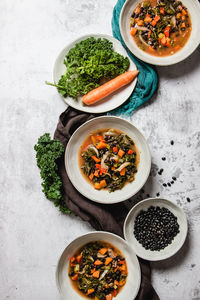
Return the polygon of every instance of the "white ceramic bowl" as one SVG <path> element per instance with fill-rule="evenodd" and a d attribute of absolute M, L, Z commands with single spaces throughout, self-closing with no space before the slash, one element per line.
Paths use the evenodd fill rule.
<path fill-rule="evenodd" d="M 125 43 L 129 49 L 135 56 L 144 61 L 151 64 L 163 66 L 167 65 L 171 65 L 180 62 L 186 58 L 196 49 L 200 42 L 200 36 L 199 32 L 200 26 L 200 5 L 198 0 L 182 0 L 183 4 L 187 7 L 191 17 L 192 25 L 192 29 L 191 34 L 188 41 L 184 47 L 173 55 L 164 57 L 160 57 L 151 55 L 145 52 L 138 47 L 130 34 L 129 24 L 131 15 L 132 15 L 133 11 L 137 5 L 142 0 L 126 0 L 123 7 L 121 11 L 119 24 L 120 26 L 120 31 L 123 39 Z"/>
<path fill-rule="evenodd" d="M 147 143 L 144 137 L 140 131 L 133 125 L 129 122 L 125 120 L 118 117 L 110 116 L 101 116 L 93 119 L 85 123 L 76 130 L 70 139 L 66 148 L 65 155 L 65 167 L 70 180 L 76 189 L 83 195 L 93 201 L 105 204 L 117 203 L 125 200 L 136 194 L 142 187 L 145 183 L 149 175 L 150 170 L 151 166 L 151 158 L 149 148 Z M 135 176 L 135 180 L 131 182 L 126 184 L 121 190 L 117 190 L 113 192 L 109 193 L 107 189 L 98 190 L 94 189 L 93 185 L 88 182 L 84 177 L 80 169 L 78 161 L 78 153 L 81 145 L 88 135 L 92 132 L 96 130 L 102 128 L 114 128 L 122 131 L 128 135 L 129 137 L 133 139 L 138 149 L 140 156 L 140 161 L 138 165 L 138 170 Z"/>
<path fill-rule="evenodd" d="M 128 271 L 127 281 L 122 289 L 115 299 L 118 300 L 133 300 L 136 296 L 139 290 L 141 279 L 141 273 L 139 263 L 137 258 L 132 248 L 128 244 L 125 240 L 114 234 L 100 231 L 101 232 L 91 232 L 77 238 L 68 245 L 63 252 L 59 260 L 57 265 L 56 276 L 56 280 L 57 286 L 63 300 L 75 299 L 78 300 L 87 299 L 84 297 L 73 288 L 68 275 L 69 263 L 70 257 L 80 248 L 86 244 L 93 241 L 102 241 L 110 243 L 121 251 L 126 260 Z"/>
<path fill-rule="evenodd" d="M 81 102 L 81 97 L 77 100 L 70 97 L 63 97 L 59 94 L 66 103 L 70 106 L 78 110 L 90 113 L 103 113 L 114 109 L 124 103 L 129 97 L 133 91 L 135 87 L 137 80 L 137 76 L 130 84 L 120 89 L 114 93 L 97 103 L 93 105 L 89 106 L 83 105 L 82 100 Z M 55 62 L 53 73 L 54 82 L 57 84 L 62 74 L 65 74 L 66 68 L 63 62 L 67 53 L 68 53 L 70 49 L 74 47 L 77 43 L 90 37 L 99 38 L 105 38 L 112 42 L 114 50 L 125 57 L 128 57 L 126 50 L 124 49 L 119 41 L 111 36 L 104 34 L 91 34 L 89 35 L 85 35 L 77 39 L 65 47 L 60 53 L 57 58 Z M 131 59 L 130 64 L 129 70 L 137 70 L 136 66 Z"/>
<path fill-rule="evenodd" d="M 124 225 L 124 236 L 127 241 L 133 248 L 137 256 L 150 261 L 156 261 L 166 259 L 170 257 L 176 253 L 183 245 L 187 235 L 187 229 L 188 229 L 186 216 L 182 209 L 172 202 L 168 200 L 159 198 L 150 198 L 144 200 L 140 202 L 131 209 L 125 220 Z M 137 241 L 133 233 L 134 229 L 134 223 L 136 218 L 138 214 L 141 210 L 147 210 L 151 206 L 155 206 L 164 207 L 168 209 L 177 217 L 177 221 L 179 225 L 179 230 L 180 232 L 176 235 L 171 244 L 170 244 L 165 248 L 159 251 L 155 251 L 147 250 Z"/>

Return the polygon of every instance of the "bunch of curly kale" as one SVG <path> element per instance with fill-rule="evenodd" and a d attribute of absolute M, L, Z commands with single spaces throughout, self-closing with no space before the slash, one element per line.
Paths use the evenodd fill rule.
<path fill-rule="evenodd" d="M 87 94 L 91 90 L 98 87 L 101 83 L 102 80 L 109 80 L 125 72 L 128 68 L 130 63 L 128 57 L 124 57 L 120 54 L 114 51 L 112 42 L 104 38 L 104 39 L 99 38 L 97 39 L 91 37 L 76 44 L 68 53 L 65 58 L 64 63 L 66 67 L 66 72 L 61 77 L 57 84 L 46 83 L 57 87 L 60 94 L 62 94 L 64 97 L 69 96 L 76 98 L 79 96 Z"/>
<path fill-rule="evenodd" d="M 54 202 L 55 206 L 58 206 L 60 210 L 64 213 L 69 214 L 70 212 L 69 208 L 65 204 L 63 199 L 62 188 L 62 182 L 60 177 L 58 174 L 58 163 L 57 165 L 58 160 L 62 155 L 64 151 L 64 147 L 60 141 L 50 138 L 50 134 L 48 133 L 43 134 L 38 140 L 37 144 L 33 147 L 36 152 L 37 165 L 40 169 L 40 174 L 43 181 L 42 182 L 43 191 L 46 197 Z"/>

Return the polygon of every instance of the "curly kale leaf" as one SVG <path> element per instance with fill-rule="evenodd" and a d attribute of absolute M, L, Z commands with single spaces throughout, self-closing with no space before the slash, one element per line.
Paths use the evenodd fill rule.
<path fill-rule="evenodd" d="M 66 67 L 66 72 L 61 77 L 57 84 L 46 83 L 51 85 L 56 86 L 60 94 L 64 96 L 69 96 L 75 98 L 87 94 L 91 90 L 98 87 L 103 79 L 105 80 L 109 80 L 125 72 L 128 68 L 130 63 L 128 57 L 124 58 L 120 53 L 114 52 L 112 42 L 104 38 L 104 39 L 99 38 L 97 39 L 91 37 L 76 44 L 68 53 L 65 58 L 64 63 Z"/>
<path fill-rule="evenodd" d="M 42 180 L 42 184 L 43 190 L 42 190 L 47 198 L 48 199 L 53 201 L 55 205 L 59 207 L 60 211 L 61 211 L 67 214 L 71 212 L 70 211 L 64 202 L 63 198 L 62 189 L 62 182 L 60 177 L 58 174 L 58 167 L 57 162 L 64 152 L 64 148 L 61 142 L 57 140 L 51 138 L 49 133 L 45 133 L 45 134 L 41 136 L 38 140 L 37 144 L 33 147 L 36 152 L 36 157 L 37 165 L 40 169 L 40 173 Z"/>

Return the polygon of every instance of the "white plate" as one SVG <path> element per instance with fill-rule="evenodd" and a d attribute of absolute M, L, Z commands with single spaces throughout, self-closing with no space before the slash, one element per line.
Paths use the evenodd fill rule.
<path fill-rule="evenodd" d="M 91 106 L 87 106 L 82 104 L 81 98 L 78 99 L 78 101 L 70 97 L 63 97 L 59 94 L 68 105 L 78 110 L 90 113 L 103 113 L 114 109 L 124 103 L 129 97 L 132 93 L 135 87 L 137 80 L 137 76 L 130 84 L 124 87 L 97 103 Z M 70 49 L 74 47 L 77 43 L 90 37 L 99 38 L 105 38 L 112 42 L 114 50 L 125 57 L 128 57 L 126 50 L 124 49 L 119 41 L 111 36 L 103 34 L 89 34 L 91 35 L 86 35 L 79 38 L 74 41 L 63 49 L 58 56 L 55 63 L 53 72 L 54 82 L 57 84 L 62 74 L 65 74 L 66 68 L 63 62 L 67 53 L 68 53 Z M 137 70 L 136 65 L 130 59 L 130 65 L 129 70 Z"/>
<path fill-rule="evenodd" d="M 160 57 L 151 55 L 145 52 L 138 47 L 134 41 L 130 34 L 129 24 L 130 18 L 137 4 L 141 2 L 141 0 L 127 0 L 124 4 L 120 14 L 120 20 L 119 22 L 121 35 L 125 43 L 129 49 L 135 56 L 144 61 L 151 64 L 156 65 L 164 66 L 165 65 L 171 65 L 180 62 L 186 58 L 196 49 L 200 42 L 200 36 L 199 32 L 200 26 L 200 3 L 196 0 L 182 0 L 183 4 L 187 7 L 191 17 L 192 25 L 192 29 L 191 34 L 188 41 L 184 47 L 179 51 L 173 55 L 164 57 Z"/>
<path fill-rule="evenodd" d="M 136 194 L 142 187 L 145 183 L 149 175 L 150 170 L 151 166 L 151 158 L 149 148 L 147 143 L 144 137 L 138 129 L 133 125 L 129 122 L 125 120 L 118 117 L 110 116 L 101 116 L 93 119 L 85 123 L 76 130 L 70 139 L 66 148 L 65 155 L 65 167 L 70 180 L 77 190 L 83 195 L 93 201 L 105 204 L 117 203 L 125 200 Z M 140 161 L 138 167 L 138 171 L 135 176 L 135 180 L 130 183 L 127 183 L 121 190 L 117 190 L 111 193 L 104 189 L 100 190 L 94 189 L 93 185 L 88 182 L 83 176 L 79 167 L 78 160 L 78 153 L 79 149 L 86 137 L 94 131 L 103 128 L 114 128 L 122 131 L 134 140 L 140 154 Z"/>
<path fill-rule="evenodd" d="M 125 220 L 124 225 L 124 236 L 127 241 L 133 248 L 136 254 L 137 255 L 142 258 L 151 261 L 156 261 L 166 259 L 170 257 L 176 253 L 183 245 L 187 235 L 187 229 L 188 229 L 186 216 L 182 209 L 172 202 L 168 200 L 159 198 L 150 198 L 144 200 L 140 202 L 131 209 Z M 157 206 L 164 207 L 168 209 L 177 217 L 177 221 L 179 225 L 179 230 L 180 232 L 176 235 L 171 244 L 170 244 L 165 248 L 159 251 L 155 251 L 147 250 L 137 241 L 133 233 L 134 229 L 134 225 L 135 219 L 141 210 L 147 210 L 151 206 Z"/>
<path fill-rule="evenodd" d="M 57 265 L 56 276 L 56 280 L 57 286 L 63 300 L 67 300 L 72 299 L 80 300 L 87 299 L 78 293 L 76 291 L 72 286 L 68 275 L 69 261 L 71 256 L 81 247 L 90 242 L 95 241 L 102 241 L 110 243 L 115 246 L 121 251 L 125 258 L 127 263 L 128 272 L 127 281 L 123 288 L 115 298 L 117 300 L 133 300 L 136 296 L 139 290 L 141 279 L 141 273 L 139 263 L 137 258 L 133 250 L 127 242 L 118 236 L 114 234 L 106 232 L 92 232 L 79 237 L 73 241 L 66 247 L 61 256 L 59 260 Z"/>

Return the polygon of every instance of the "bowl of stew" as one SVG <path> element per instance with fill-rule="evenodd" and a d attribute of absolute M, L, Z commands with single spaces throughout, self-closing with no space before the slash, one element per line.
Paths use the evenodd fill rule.
<path fill-rule="evenodd" d="M 91 232 L 77 238 L 68 245 L 63 252 L 57 264 L 56 279 L 58 289 L 63 299 L 74 299 L 79 300 L 84 299 L 107 300 L 115 298 L 119 300 L 121 299 L 133 300 L 136 296 L 140 287 L 141 275 L 140 267 L 136 256 L 133 250 L 127 242 L 118 236 L 114 234 L 106 232 Z"/>
<path fill-rule="evenodd" d="M 149 175 L 151 164 L 151 158 L 148 145 L 142 133 L 131 123 L 118 117 L 110 116 L 101 116 L 93 119 L 85 123 L 76 130 L 70 139 L 66 148 L 65 155 L 65 165 L 66 171 L 70 180 L 76 189 L 83 195 L 93 201 L 105 204 L 117 203 L 125 200 L 136 194 L 142 187 L 145 183 Z"/>
<path fill-rule="evenodd" d="M 125 43 L 132 53 L 143 61 L 156 65 L 171 65 L 179 62 L 186 58 L 196 49 L 200 42 L 200 36 L 197 29 L 200 28 L 200 3 L 196 0 L 185 0 L 181 1 L 175 0 L 144 0 L 140 1 L 134 0 L 127 0 L 122 9 L 120 16 L 120 32 Z"/>

